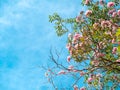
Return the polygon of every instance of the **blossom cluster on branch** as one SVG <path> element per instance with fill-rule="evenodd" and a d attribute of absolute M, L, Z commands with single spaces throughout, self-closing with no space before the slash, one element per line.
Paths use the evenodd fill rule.
<path fill-rule="evenodd" d="M 115 89 L 120 88 L 120 1 L 118 0 L 109 0 L 106 2 L 103 0 L 96 1 L 92 0 L 83 0 L 82 4 L 86 6 L 87 6 L 87 10 L 85 12 L 81 11 L 79 15 L 74 18 L 67 19 L 63 19 L 57 14 L 52 15 L 54 16 L 50 16 L 50 22 L 55 22 L 55 27 L 57 35 L 60 36 L 67 32 L 68 32 L 68 41 L 66 46 L 67 50 L 68 48 L 69 56 L 67 56 L 67 61 L 69 64 L 72 60 L 83 65 L 82 69 L 79 69 L 72 65 L 67 68 L 59 64 L 54 60 L 55 63 L 59 66 L 64 68 L 60 71 L 59 71 L 57 75 L 65 75 L 70 73 L 71 72 L 80 74 L 80 76 L 84 77 L 86 84 L 87 82 L 88 87 L 84 86 L 80 88 L 80 90 L 89 90 L 88 86 L 89 87 L 93 87 L 98 90 L 100 89 L 101 90 L 105 89 L 107 90 L 107 86 L 109 86 L 109 82 L 113 85 L 109 87 L 111 90 Z M 74 90 L 79 90 L 79 87 L 78 88 L 77 83 L 76 82 L 73 86 Z M 70 29 L 65 26 L 66 23 L 71 25 L 72 27 L 72 31 L 68 30 Z"/>

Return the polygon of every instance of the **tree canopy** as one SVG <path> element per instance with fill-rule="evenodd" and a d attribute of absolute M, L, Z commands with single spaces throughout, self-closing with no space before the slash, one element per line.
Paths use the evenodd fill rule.
<path fill-rule="evenodd" d="M 56 13 L 53 13 L 55 14 L 49 16 L 50 21 L 51 23 L 55 22 L 55 29 L 58 36 L 62 36 L 67 33 L 68 34 L 68 38 L 66 46 L 67 50 L 68 48 L 69 56 L 67 56 L 67 60 L 68 64 L 72 59 L 76 62 L 81 64 L 82 65 L 76 67 L 73 65 L 69 66 L 68 68 L 63 65 L 59 64 L 54 58 L 52 55 L 51 58 L 53 61 L 61 70 L 57 73 L 54 75 L 65 75 L 71 73 L 80 73 L 80 77 L 84 77 L 85 83 L 87 83 L 87 86 L 80 87 L 77 86 L 77 81 L 81 79 L 77 79 L 75 84 L 73 86 L 74 90 L 78 90 L 78 88 L 80 88 L 80 90 L 95 90 L 93 89 L 100 90 L 109 90 L 120 89 L 120 0 L 109 0 L 105 2 L 104 0 L 83 0 L 81 4 L 81 5 L 86 6 L 86 11 L 80 11 L 79 15 L 74 18 L 70 18 L 64 19 L 61 17 Z M 52 75 L 51 71 L 48 72 Z M 66 23 L 67 24 L 69 25 L 67 27 Z M 72 29 L 68 28 L 71 27 Z M 47 75 L 49 78 L 48 74 Z"/>

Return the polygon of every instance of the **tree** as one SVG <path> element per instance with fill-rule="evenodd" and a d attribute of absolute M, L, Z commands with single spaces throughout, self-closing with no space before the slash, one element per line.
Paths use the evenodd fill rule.
<path fill-rule="evenodd" d="M 120 88 L 120 0 L 109 0 L 106 2 L 103 0 L 96 1 L 92 0 L 82 0 L 82 5 L 87 7 L 87 11 L 80 11 L 80 13 L 77 17 L 64 19 L 60 17 L 57 13 L 53 13 L 55 14 L 49 16 L 50 20 L 51 23 L 55 22 L 55 29 L 58 36 L 61 36 L 68 32 L 68 42 L 66 46 L 70 55 L 67 57 L 67 61 L 71 63 L 71 59 L 80 64 L 79 65 L 78 67 L 74 66 L 74 65 L 67 67 L 63 65 L 58 62 L 57 61 L 51 53 L 51 57 L 50 57 L 57 67 L 61 69 L 61 71 L 57 73 L 55 73 L 51 68 L 46 74 L 50 81 L 53 85 L 56 88 L 53 82 L 52 76 L 65 75 L 69 74 L 80 73 L 80 77 L 84 77 L 84 79 L 87 85 L 86 87 L 81 87 L 80 90 L 95 90 L 93 89 L 100 90 L 112 90 Z M 77 78 L 76 82 L 73 85 L 74 90 L 78 90 L 77 83 L 80 79 L 81 78 Z M 71 30 L 66 24 L 69 24 L 72 28 Z"/>

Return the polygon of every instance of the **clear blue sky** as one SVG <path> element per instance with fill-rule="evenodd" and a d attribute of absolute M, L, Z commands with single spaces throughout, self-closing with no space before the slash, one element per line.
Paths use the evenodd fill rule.
<path fill-rule="evenodd" d="M 46 83 L 46 79 L 44 77 L 44 72 L 38 66 L 44 65 L 51 62 L 48 60 L 49 56 L 49 51 L 51 46 L 55 47 L 58 49 L 65 47 L 65 42 L 64 38 L 58 38 L 55 33 L 53 26 L 48 20 L 48 15 L 53 14 L 51 13 L 57 12 L 64 17 L 70 17 L 77 16 L 79 12 L 82 8 L 80 5 L 80 0 L 0 0 L 0 90 L 51 90 L 50 85 Z"/>

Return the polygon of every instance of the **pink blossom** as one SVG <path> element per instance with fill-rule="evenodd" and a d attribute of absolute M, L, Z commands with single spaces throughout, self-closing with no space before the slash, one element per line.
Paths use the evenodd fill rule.
<path fill-rule="evenodd" d="M 73 47 L 76 49 L 78 49 L 79 45 L 77 44 Z"/>
<path fill-rule="evenodd" d="M 120 41 L 118 41 L 118 45 L 120 45 Z"/>
<path fill-rule="evenodd" d="M 82 71 L 81 71 L 80 74 L 80 76 L 82 76 L 86 73 Z"/>
<path fill-rule="evenodd" d="M 66 47 L 70 52 L 71 48 L 71 44 L 69 42 L 66 46 Z"/>
<path fill-rule="evenodd" d="M 76 33 L 74 37 L 79 37 L 82 36 L 78 33 Z"/>
<path fill-rule="evenodd" d="M 86 0 L 84 4 L 87 5 L 90 3 L 90 0 Z"/>
<path fill-rule="evenodd" d="M 113 37 L 112 42 L 112 44 L 115 44 L 115 39 Z"/>
<path fill-rule="evenodd" d="M 117 13 L 120 17 L 120 10 L 118 10 Z"/>
<path fill-rule="evenodd" d="M 99 1 L 100 5 L 103 5 L 105 3 L 103 2 L 105 1 L 101 0 Z"/>
<path fill-rule="evenodd" d="M 58 75 L 65 74 L 67 73 L 63 70 L 62 70 L 58 72 Z"/>
<path fill-rule="evenodd" d="M 101 57 L 105 56 L 105 54 L 101 53 L 97 53 L 96 55 L 98 58 Z"/>
<path fill-rule="evenodd" d="M 67 59 L 68 62 L 70 62 L 71 56 L 68 56 Z"/>
<path fill-rule="evenodd" d="M 74 54 L 73 53 L 72 49 L 71 51 L 70 49 L 70 55 Z"/>
<path fill-rule="evenodd" d="M 75 66 L 71 65 L 67 68 L 71 70 L 75 68 L 73 67 Z"/>
<path fill-rule="evenodd" d="M 101 24 L 102 28 L 103 27 L 106 25 L 107 27 L 107 25 L 106 21 L 102 21 Z"/>
<path fill-rule="evenodd" d="M 77 41 L 76 38 L 73 37 L 72 44 L 76 44 Z"/>
<path fill-rule="evenodd" d="M 115 54 L 116 54 L 117 48 L 118 47 L 113 47 L 112 53 Z"/>
<path fill-rule="evenodd" d="M 103 21 L 102 20 L 101 25 L 103 28 L 106 27 L 110 27 L 112 25 L 110 21 Z"/>
<path fill-rule="evenodd" d="M 93 60 L 92 63 L 92 65 L 98 66 L 99 65 L 99 61 L 97 60 Z"/>
<path fill-rule="evenodd" d="M 73 42 L 74 42 L 80 38 L 82 36 L 78 33 L 76 33 L 73 37 Z"/>
<path fill-rule="evenodd" d="M 110 35 L 112 38 L 112 34 L 109 30 L 108 32 L 105 32 L 105 34 Z"/>
<path fill-rule="evenodd" d="M 88 78 L 87 82 L 89 83 L 93 81 L 93 78 L 89 77 L 91 78 Z"/>
<path fill-rule="evenodd" d="M 120 59 L 119 59 L 117 60 L 116 61 L 116 62 L 120 62 Z"/>
<path fill-rule="evenodd" d="M 74 72 L 78 72 L 78 70 L 74 70 L 76 69 L 72 70 Z"/>
<path fill-rule="evenodd" d="M 86 88 L 85 87 L 81 87 L 80 90 L 86 90 Z"/>
<path fill-rule="evenodd" d="M 107 5 L 107 7 L 112 7 L 116 4 L 113 2 L 109 2 Z"/>
<path fill-rule="evenodd" d="M 112 54 L 116 54 L 116 51 L 112 51 Z"/>
<path fill-rule="evenodd" d="M 76 85 L 74 85 L 74 90 L 78 90 L 78 86 Z"/>
<path fill-rule="evenodd" d="M 114 46 L 113 51 L 117 51 L 117 47 L 115 47 Z"/>
<path fill-rule="evenodd" d="M 115 13 L 116 9 L 113 9 L 109 11 L 108 14 L 113 14 L 114 11 Z"/>
<path fill-rule="evenodd" d="M 112 17 L 116 17 L 117 16 L 117 12 L 113 12 Z"/>
<path fill-rule="evenodd" d="M 82 17 L 78 16 L 76 18 L 76 22 L 80 22 L 81 18 Z"/>
<path fill-rule="evenodd" d="M 115 33 L 116 33 L 117 28 L 118 30 L 119 25 L 115 23 L 115 24 L 112 25 L 112 32 Z"/>
<path fill-rule="evenodd" d="M 69 42 L 66 46 L 67 50 L 69 48 L 70 44 Z"/>
<path fill-rule="evenodd" d="M 85 14 L 87 17 L 91 15 L 92 13 L 92 11 L 91 10 L 87 10 Z"/>
<path fill-rule="evenodd" d="M 83 45 L 82 41 L 81 43 L 80 41 L 79 46 L 82 47 Z"/>

